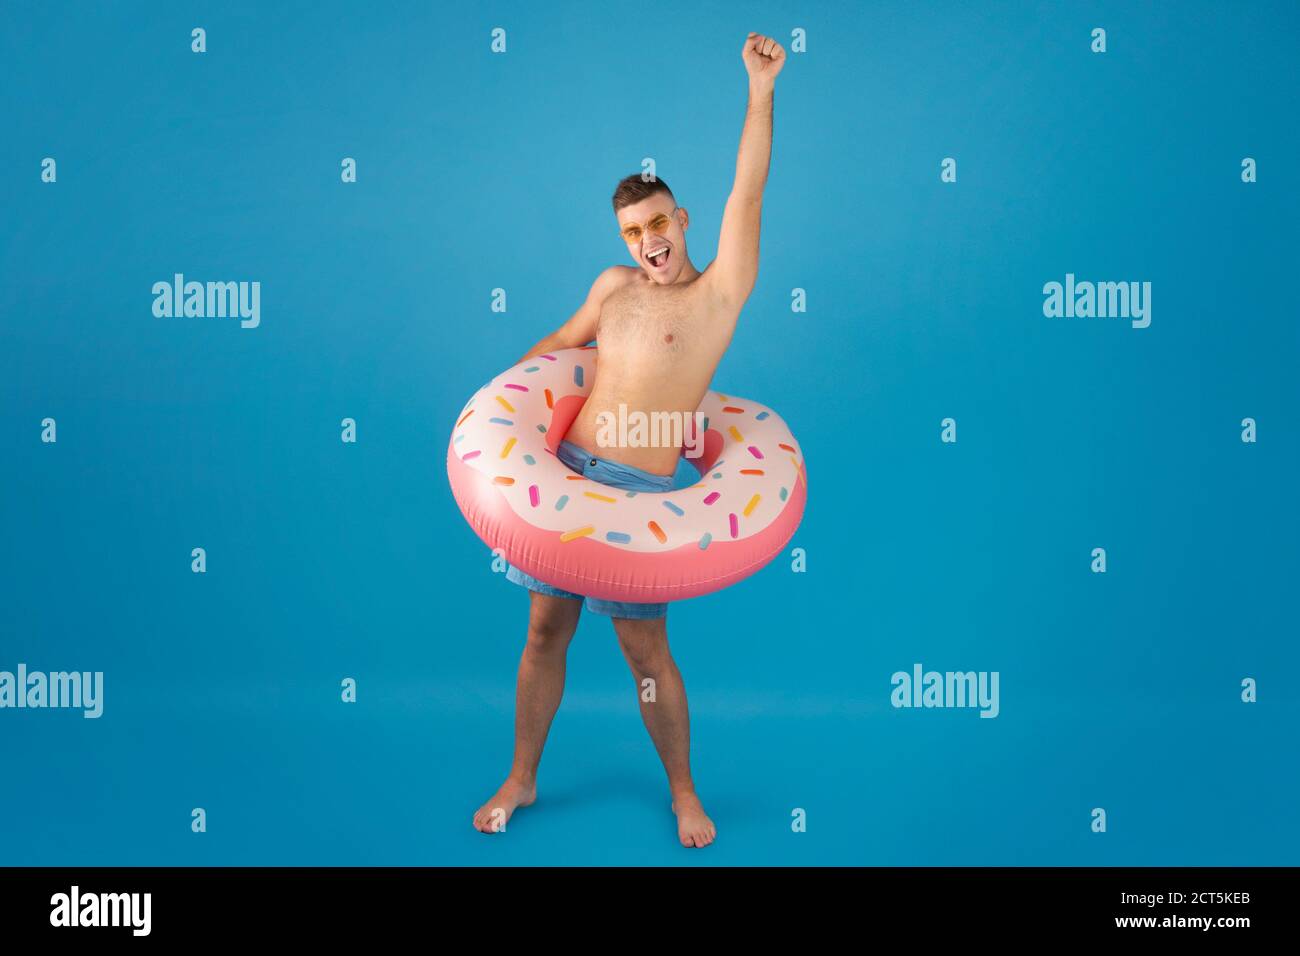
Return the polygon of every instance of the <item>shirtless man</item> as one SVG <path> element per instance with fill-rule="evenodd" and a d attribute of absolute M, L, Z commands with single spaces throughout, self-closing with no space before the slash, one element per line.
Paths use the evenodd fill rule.
<path fill-rule="evenodd" d="M 609 447 L 600 440 L 601 415 L 617 415 L 620 404 L 633 411 L 694 414 L 709 387 L 714 371 L 731 340 L 741 308 L 752 291 L 758 271 L 761 203 L 770 160 L 774 82 L 785 62 L 785 51 L 772 38 L 750 33 L 741 52 L 749 83 L 748 107 L 738 153 L 734 183 L 723 214 L 717 257 L 702 273 L 691 263 L 685 241 L 690 218 L 663 181 L 630 176 L 619 183 L 612 200 L 621 235 L 638 267 L 614 266 L 599 274 L 585 302 L 562 327 L 536 344 L 523 358 L 599 341 L 599 356 L 591 393 L 560 447 L 559 456 L 567 466 L 598 481 L 631 490 L 667 491 L 699 479 L 692 465 L 682 480 L 682 447 L 665 444 L 636 447 Z M 583 596 L 549 586 L 511 566 L 506 577 L 530 590 L 530 622 L 518 674 L 514 760 L 506 782 L 474 815 L 474 826 L 482 832 L 500 832 L 515 809 L 535 802 L 537 770 L 544 743 L 564 690 L 566 654 L 584 604 Z M 585 599 L 588 611 L 609 615 L 640 692 L 646 678 L 654 679 L 655 701 L 640 703 L 643 719 L 666 771 L 681 845 L 703 848 L 713 842 L 717 831 L 696 795 L 689 764 L 689 717 L 683 681 L 668 649 L 665 606 Z"/>

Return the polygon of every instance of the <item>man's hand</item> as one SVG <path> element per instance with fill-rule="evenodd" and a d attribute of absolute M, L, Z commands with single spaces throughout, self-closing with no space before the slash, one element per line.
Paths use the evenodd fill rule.
<path fill-rule="evenodd" d="M 770 87 L 785 64 L 785 51 L 774 39 L 755 33 L 749 33 L 742 51 L 742 57 L 751 83 L 757 83 Z"/>

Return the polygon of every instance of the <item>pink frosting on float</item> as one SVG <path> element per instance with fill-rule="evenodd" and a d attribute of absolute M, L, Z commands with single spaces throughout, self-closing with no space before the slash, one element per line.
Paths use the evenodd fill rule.
<path fill-rule="evenodd" d="M 556 457 L 557 448 L 584 405 L 595 376 L 596 349 L 561 350 L 507 370 L 480 389 L 461 410 L 448 446 L 447 467 L 453 496 L 475 533 L 522 571 L 559 588 L 602 599 L 643 602 L 671 601 L 710 593 L 756 572 L 779 553 L 797 529 L 806 501 L 806 474 L 796 440 L 779 416 L 759 403 L 710 391 L 699 406 L 706 423 L 699 458 L 688 458 L 699 473 L 699 483 L 667 493 L 621 491 L 570 471 Z"/>
<path fill-rule="evenodd" d="M 461 461 L 452 450 L 448 458 L 448 472 L 453 496 L 470 525 L 491 549 L 500 548 L 508 561 L 526 573 L 556 587 L 598 599 L 652 603 L 678 600 L 707 594 L 737 582 L 761 569 L 780 553 L 796 531 L 806 503 L 806 482 L 801 473 L 778 519 L 758 533 L 737 541 L 713 540 L 706 549 L 690 543 L 669 551 L 642 553 L 615 550 L 597 539 L 586 537 L 561 543 L 559 533 L 535 527 L 518 518 L 487 477 Z"/>

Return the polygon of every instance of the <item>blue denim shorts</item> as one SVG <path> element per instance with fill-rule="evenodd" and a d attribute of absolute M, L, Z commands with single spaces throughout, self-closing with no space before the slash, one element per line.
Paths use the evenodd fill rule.
<path fill-rule="evenodd" d="M 641 492 L 670 492 L 699 482 L 699 474 L 686 458 L 681 458 L 675 475 L 654 475 L 622 463 L 592 456 L 581 447 L 567 441 L 561 441 L 556 457 L 570 469 L 595 482 L 622 490 Z M 587 611 L 616 618 L 651 619 L 666 617 L 668 603 L 641 603 L 610 601 L 588 597 L 554 587 L 526 574 L 511 564 L 507 566 L 506 576 L 509 581 L 535 592 L 550 596 L 583 600 Z"/>

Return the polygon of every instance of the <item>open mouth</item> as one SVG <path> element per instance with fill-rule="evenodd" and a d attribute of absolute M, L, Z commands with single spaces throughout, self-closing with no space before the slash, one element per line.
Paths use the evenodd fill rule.
<path fill-rule="evenodd" d="M 667 246 L 663 246 L 644 254 L 645 261 L 653 268 L 657 270 L 662 270 L 666 267 L 671 255 L 671 249 Z"/>

